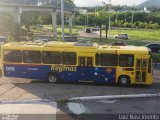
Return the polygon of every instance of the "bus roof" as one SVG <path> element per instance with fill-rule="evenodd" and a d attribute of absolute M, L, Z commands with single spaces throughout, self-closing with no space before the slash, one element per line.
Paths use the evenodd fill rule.
<path fill-rule="evenodd" d="M 68 42 L 63 42 L 53 41 L 45 43 L 27 42 L 21 42 L 7 43 L 2 45 L 2 49 L 13 49 L 17 50 L 21 49 L 28 50 L 45 50 L 50 49 L 57 50 L 72 49 L 74 51 L 79 51 L 98 52 L 102 53 L 100 52 L 119 53 L 123 54 L 121 53 L 127 54 L 125 53 L 136 54 L 149 54 L 149 51 L 147 47 L 141 46 L 115 46 L 103 45 L 99 45 L 96 43 L 84 43 Z"/>

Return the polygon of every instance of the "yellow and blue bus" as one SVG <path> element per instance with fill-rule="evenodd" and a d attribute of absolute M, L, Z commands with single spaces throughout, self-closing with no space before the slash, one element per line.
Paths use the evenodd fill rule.
<path fill-rule="evenodd" d="M 85 43 L 81 42 L 74 43 L 64 42 L 58 42 L 53 42 L 41 43 L 25 42 L 9 43 L 3 44 L 1 48 L 2 68 L 2 75 L 8 77 L 24 78 L 35 79 L 47 80 L 52 83 L 63 81 L 68 82 L 86 82 L 109 83 L 117 83 L 124 86 L 131 84 L 141 84 L 152 85 L 152 61 L 151 54 L 149 49 L 145 47 L 127 46 L 117 46 L 99 45 L 95 43 L 91 43 L 89 42 Z"/>

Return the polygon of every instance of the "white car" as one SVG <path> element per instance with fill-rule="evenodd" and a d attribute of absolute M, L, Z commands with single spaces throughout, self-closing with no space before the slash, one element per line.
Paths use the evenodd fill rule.
<path fill-rule="evenodd" d="M 115 35 L 114 38 L 117 39 L 128 39 L 128 34 L 117 34 L 119 35 Z"/>
<path fill-rule="evenodd" d="M 7 39 L 6 36 L 0 35 L 0 42 L 3 42 L 1 43 L 6 42 Z"/>

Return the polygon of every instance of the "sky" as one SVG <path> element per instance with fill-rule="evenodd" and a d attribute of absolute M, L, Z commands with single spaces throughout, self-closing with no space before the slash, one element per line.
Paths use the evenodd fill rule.
<path fill-rule="evenodd" d="M 98 6 L 102 5 L 102 1 L 106 2 L 104 3 L 109 3 L 109 0 L 75 0 L 75 2 L 76 6 L 81 7 L 91 7 Z M 111 0 L 111 3 L 114 5 L 129 5 L 130 6 L 137 5 L 147 0 Z"/>

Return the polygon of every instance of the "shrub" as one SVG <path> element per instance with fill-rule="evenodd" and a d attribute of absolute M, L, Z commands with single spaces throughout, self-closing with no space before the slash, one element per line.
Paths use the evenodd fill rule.
<path fill-rule="evenodd" d="M 153 59 L 154 64 L 155 62 L 158 63 L 160 62 L 160 53 L 152 53 Z"/>

